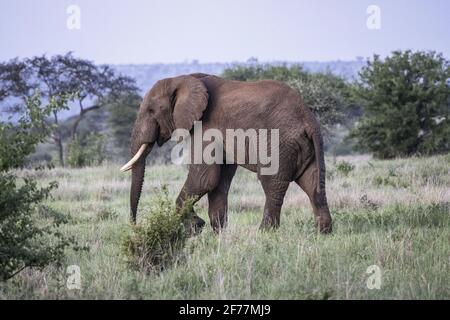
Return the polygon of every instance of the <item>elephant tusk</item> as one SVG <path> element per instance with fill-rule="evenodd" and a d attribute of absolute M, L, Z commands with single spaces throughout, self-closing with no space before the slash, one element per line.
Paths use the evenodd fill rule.
<path fill-rule="evenodd" d="M 120 171 L 124 172 L 130 170 L 135 163 L 137 162 L 144 152 L 148 145 L 147 143 L 143 143 L 140 148 L 134 156 L 130 161 L 120 168 Z"/>

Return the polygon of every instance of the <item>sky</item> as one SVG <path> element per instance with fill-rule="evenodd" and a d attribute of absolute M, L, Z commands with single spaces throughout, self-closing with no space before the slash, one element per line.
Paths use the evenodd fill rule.
<path fill-rule="evenodd" d="M 73 51 L 76 56 L 89 59 L 99 63 L 123 64 L 128 63 L 172 63 L 196 60 L 203 62 L 221 62 L 244 61 L 254 56 L 260 61 L 312 61 L 353 60 L 357 57 L 369 57 L 376 53 L 385 56 L 396 49 L 435 50 L 450 58 L 450 1 L 445 0 L 215 0 L 64 0 L 0 0 L 0 61 L 43 54 L 53 55 Z M 377 6 L 379 13 L 369 10 L 371 5 Z M 77 10 L 70 10 L 73 4 Z"/>

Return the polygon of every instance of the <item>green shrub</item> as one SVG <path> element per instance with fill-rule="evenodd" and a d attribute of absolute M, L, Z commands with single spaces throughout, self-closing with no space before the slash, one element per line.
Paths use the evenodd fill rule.
<path fill-rule="evenodd" d="M 48 186 L 40 187 L 31 173 L 22 178 L 18 177 L 12 169 L 19 169 L 24 165 L 26 157 L 34 151 L 37 144 L 44 141 L 49 133 L 45 120 L 52 111 L 61 108 L 65 101 L 52 100 L 48 106 L 42 108 L 39 96 L 35 95 L 29 100 L 25 112 L 16 124 L 0 122 L 0 261 L 0 281 L 8 280 L 24 269 L 30 267 L 42 268 L 50 264 L 61 265 L 65 248 L 71 245 L 73 240 L 62 235 L 58 227 L 62 223 L 66 222 L 63 215 L 44 205 L 43 202 L 49 198 L 52 190 L 58 186 L 55 181 Z"/>
<path fill-rule="evenodd" d="M 57 228 L 60 224 L 66 222 L 60 214 L 41 204 L 49 197 L 51 191 L 58 185 L 54 182 L 47 187 L 39 188 L 34 180 L 27 178 L 19 185 L 15 176 L 1 173 L 0 178 L 0 219 L 0 280 L 7 280 L 22 270 L 28 267 L 34 267 L 41 268 L 51 263 L 60 264 L 64 256 L 64 249 L 71 244 L 71 240 L 63 236 Z M 45 216 L 45 222 L 42 222 L 41 216 Z"/>
<path fill-rule="evenodd" d="M 78 167 L 93 166 L 102 164 L 105 159 L 105 138 L 101 135 L 97 133 L 91 133 L 82 140 L 78 135 L 72 140 L 68 147 L 68 151 L 67 160 L 68 165 L 72 167 Z"/>
<path fill-rule="evenodd" d="M 179 212 L 173 203 L 169 198 L 167 188 L 164 187 L 158 199 L 149 209 L 143 217 L 141 222 L 132 227 L 131 232 L 127 233 L 123 242 L 123 249 L 128 263 L 135 268 L 146 271 L 152 269 L 163 269 L 175 261 L 180 254 L 184 246 L 187 239 L 191 233 L 191 227 L 190 223 L 193 215 L 192 203 L 187 203 L 185 207 Z"/>
<path fill-rule="evenodd" d="M 80 142 L 80 140 L 78 136 L 76 136 L 70 143 L 68 146 L 67 163 L 70 167 L 83 167 L 85 166 L 87 161 L 85 152 L 83 151 L 83 147 Z"/>
<path fill-rule="evenodd" d="M 348 176 L 349 173 L 355 169 L 354 165 L 346 161 L 342 160 L 343 161 L 339 161 L 336 165 L 336 170 L 341 174 L 344 176 Z"/>

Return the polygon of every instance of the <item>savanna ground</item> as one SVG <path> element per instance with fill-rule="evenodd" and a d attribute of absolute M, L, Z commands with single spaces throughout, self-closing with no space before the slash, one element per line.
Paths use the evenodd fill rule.
<path fill-rule="evenodd" d="M 132 270 L 126 263 L 121 246 L 124 233 L 129 230 L 128 209 L 130 175 L 121 173 L 116 164 L 80 169 L 57 168 L 49 171 L 35 172 L 41 182 L 59 181 L 59 187 L 53 194 L 52 206 L 68 216 L 70 222 L 63 227 L 63 232 L 74 236 L 88 251 L 67 251 L 66 265 L 60 267 L 52 266 L 42 270 L 27 270 L 5 284 L 0 284 L 0 299 L 28 298 L 33 299 L 74 298 L 117 299 L 340 299 L 450 299 L 450 155 L 425 158 L 415 158 L 384 161 L 374 160 L 364 156 L 327 159 L 327 192 L 334 223 L 334 234 L 325 236 L 318 234 L 314 228 L 311 209 L 306 195 L 294 184 L 290 186 L 283 208 L 280 229 L 274 232 L 262 232 L 258 230 L 264 202 L 262 189 L 255 175 L 240 168 L 233 182 L 229 199 L 229 224 L 226 231 L 216 237 L 208 225 L 201 235 L 189 239 L 183 255 L 173 266 L 161 272 L 153 271 L 149 273 Z M 184 181 L 186 169 L 174 166 L 148 166 L 139 215 L 143 216 L 163 185 L 167 185 L 170 197 L 174 200 Z M 70 290 L 66 288 L 67 265 L 79 265 L 81 272 L 81 290 Z M 381 289 L 368 289 L 367 282 L 370 275 L 365 272 L 371 264 L 381 267 Z M 196 212 L 207 221 L 207 201 L 203 198 L 196 206 Z M 354 165 L 354 169 L 342 163 L 342 159 Z"/>

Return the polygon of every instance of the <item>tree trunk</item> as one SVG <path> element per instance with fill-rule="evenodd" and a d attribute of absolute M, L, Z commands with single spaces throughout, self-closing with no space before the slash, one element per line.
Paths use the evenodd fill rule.
<path fill-rule="evenodd" d="M 102 106 L 98 105 L 94 105 L 90 107 L 86 108 L 83 108 L 80 102 L 80 112 L 77 118 L 72 126 L 71 131 L 71 139 L 74 140 L 78 129 L 78 127 L 85 114 L 90 111 L 98 109 Z"/>
<path fill-rule="evenodd" d="M 62 136 L 60 130 L 59 131 L 59 126 L 57 113 L 55 110 L 54 113 L 53 111 L 56 128 L 54 134 L 54 140 L 58 149 L 58 151 L 60 164 L 63 168 L 65 166 L 64 159 L 64 152 L 62 140 Z"/>
<path fill-rule="evenodd" d="M 59 155 L 59 160 L 62 167 L 66 166 L 65 165 L 64 160 L 64 154 L 63 145 L 61 140 L 61 136 L 59 132 L 58 131 L 59 137 L 56 141 L 57 147 L 58 147 Z"/>

